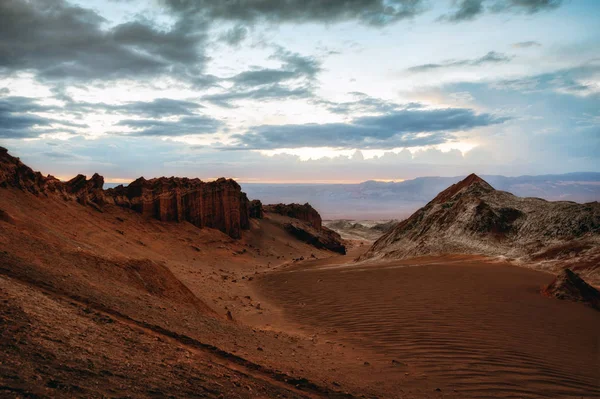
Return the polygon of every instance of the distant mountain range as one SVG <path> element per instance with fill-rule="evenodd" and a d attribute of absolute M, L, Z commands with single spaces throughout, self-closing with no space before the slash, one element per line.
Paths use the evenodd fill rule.
<path fill-rule="evenodd" d="M 281 184 L 241 183 L 242 189 L 250 198 L 259 198 L 265 203 L 310 202 L 320 213 L 324 219 L 386 219 L 406 217 L 426 203 L 447 187 L 462 180 L 465 176 L 453 177 L 422 177 L 401 182 L 388 182 L 368 181 L 358 184 Z M 551 200 L 561 200 L 579 202 L 600 201 L 600 173 L 584 172 L 558 175 L 547 175 L 510 177 L 495 175 L 483 175 L 482 177 L 496 189 L 510 192 L 521 197 L 535 197 Z"/>
<path fill-rule="evenodd" d="M 303 203 L 308 202 L 316 208 L 324 219 L 397 219 L 407 217 L 447 187 L 462 180 L 465 176 L 453 177 L 422 177 L 401 182 L 388 182 L 368 181 L 357 184 L 283 184 L 261 183 L 241 183 L 242 189 L 252 199 L 260 199 L 264 204 L 277 203 Z M 579 172 L 569 174 L 509 177 L 497 175 L 482 175 L 481 177 L 498 190 L 507 191 L 521 197 L 536 197 L 548 200 L 561 200 L 579 202 L 600 201 L 600 173 L 588 172 Z M 105 183 L 105 189 L 115 185 L 109 183 Z"/>

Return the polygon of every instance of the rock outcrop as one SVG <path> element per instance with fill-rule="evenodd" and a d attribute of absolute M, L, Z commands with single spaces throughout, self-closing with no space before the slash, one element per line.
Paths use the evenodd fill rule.
<path fill-rule="evenodd" d="M 63 183 L 51 175 L 43 176 L 40 172 L 36 172 L 26 165 L 21 162 L 19 158 L 11 156 L 6 148 L 0 147 L 0 187 L 14 187 L 36 194 L 43 194 L 63 191 Z"/>
<path fill-rule="evenodd" d="M 290 222 L 292 223 L 285 223 L 284 226 L 285 230 L 299 240 L 307 243 L 319 249 L 325 249 L 345 255 L 346 253 L 346 249 L 341 237 L 338 233 L 325 227 L 317 229 L 306 223 Z"/>
<path fill-rule="evenodd" d="M 11 156 L 5 148 L 0 147 L 0 187 L 14 187 L 38 195 L 56 195 L 66 200 L 73 200 L 101 211 L 104 205 L 112 204 L 129 208 L 162 221 L 187 221 L 199 227 L 208 227 L 218 229 L 234 238 L 240 238 L 242 230 L 250 229 L 250 202 L 239 186 L 234 180 L 221 178 L 213 182 L 203 182 L 199 179 L 177 178 L 160 178 L 148 180 L 140 178 L 125 187 L 121 185 L 113 189 L 103 190 L 104 178 L 96 173 L 89 180 L 83 175 L 78 175 L 65 183 L 50 175 L 44 177 L 40 172 L 36 172 L 24 164 L 17 158 Z"/>
<path fill-rule="evenodd" d="M 162 221 L 187 221 L 199 227 L 207 227 L 219 229 L 233 238 L 240 238 L 243 230 L 249 229 L 249 201 L 239 185 L 234 180 L 222 178 L 212 182 L 204 182 L 199 179 L 164 177 L 147 180 L 142 177 L 125 187 L 121 185 L 114 188 L 106 190 L 107 197 L 111 197 L 115 204 L 132 209 L 146 216 L 153 217 Z"/>
<path fill-rule="evenodd" d="M 403 258 L 422 255 L 438 255 L 454 253 L 500 256 L 529 262 L 539 258 L 544 268 L 556 270 L 567 264 L 596 258 L 600 252 L 600 203 L 596 202 L 584 204 L 563 201 L 551 202 L 535 198 L 520 198 L 506 192 L 498 191 L 474 174 L 438 194 L 434 199 L 407 219 L 401 222 L 375 242 L 360 260 L 375 258 Z M 555 248 L 570 247 L 571 251 L 554 251 Z"/>
<path fill-rule="evenodd" d="M 250 218 L 261 219 L 264 217 L 264 212 L 262 202 L 259 200 L 251 200 L 249 206 L 249 214 Z"/>
<path fill-rule="evenodd" d="M 322 219 L 320 215 L 311 205 L 307 203 L 303 205 L 294 203 L 290 204 L 280 204 L 268 205 L 263 206 L 264 212 L 273 214 L 283 216 L 283 228 L 289 233 L 297 239 L 303 241 L 320 249 L 325 249 L 342 254 L 346 254 L 346 249 L 342 237 L 336 232 L 322 225 Z"/>
<path fill-rule="evenodd" d="M 290 204 L 283 204 L 268 205 L 264 206 L 265 211 L 301 220 L 306 222 L 316 229 L 321 229 L 322 225 L 322 220 L 320 214 L 308 203 L 302 204 L 304 205 L 294 203 Z"/>
<path fill-rule="evenodd" d="M 567 300 L 571 301 L 584 303 L 600 311 L 600 292 L 596 289 L 585 282 L 579 275 L 567 268 L 557 275 L 554 281 L 543 290 L 543 294 L 563 300 Z"/>
<path fill-rule="evenodd" d="M 104 192 L 103 190 L 104 180 L 102 176 L 95 174 L 89 180 L 83 175 L 79 175 L 67 182 L 63 182 L 56 178 L 50 175 L 44 176 L 39 172 L 34 171 L 29 167 L 21 162 L 19 158 L 12 157 L 5 148 L 0 147 L 0 187 L 14 187 L 31 193 L 37 195 L 42 195 L 57 194 L 68 200 L 76 200 L 85 205 L 89 205 L 97 209 L 105 203 Z"/>

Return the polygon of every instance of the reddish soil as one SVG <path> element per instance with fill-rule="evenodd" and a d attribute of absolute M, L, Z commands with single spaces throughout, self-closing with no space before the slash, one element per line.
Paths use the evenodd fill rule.
<path fill-rule="evenodd" d="M 327 265 L 325 261 L 318 261 L 261 276 L 256 285 L 267 299 L 279 305 L 284 322 L 322 333 L 325 337 L 369 352 L 356 361 L 369 363 L 356 378 L 360 378 L 368 389 L 390 397 L 400 397 L 409 393 L 419 395 L 440 389 L 445 397 L 598 397 L 600 393 L 600 316 L 597 311 L 580 304 L 552 299 L 540 295 L 540 288 L 552 281 L 553 275 L 469 256 L 451 256 L 442 258 L 430 257 L 376 264 L 344 265 Z"/>
<path fill-rule="evenodd" d="M 0 188 L 0 397 L 177 397 L 290 397 L 388 397 L 392 398 L 533 397 L 592 397 L 600 395 L 597 333 L 600 329 L 600 314 L 587 306 L 540 296 L 539 288 L 551 282 L 553 275 L 487 262 L 484 258 L 464 257 L 429 258 L 381 264 L 344 265 L 368 248 L 359 242 L 351 243 L 347 257 L 319 250 L 295 239 L 282 228 L 287 217 L 266 213 L 264 219 L 254 220 L 238 241 L 217 230 L 198 228 L 189 223 L 162 222 L 111 204 L 99 210 L 59 198 L 38 196 L 15 189 Z"/>

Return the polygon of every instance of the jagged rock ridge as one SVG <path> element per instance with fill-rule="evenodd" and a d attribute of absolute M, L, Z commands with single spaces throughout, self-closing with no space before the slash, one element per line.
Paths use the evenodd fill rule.
<path fill-rule="evenodd" d="M 554 281 L 546 287 L 543 291 L 544 294 L 559 299 L 585 303 L 594 308 L 600 311 L 600 292 L 585 282 L 578 274 L 567 268 L 558 274 Z"/>
<path fill-rule="evenodd" d="M 561 262 L 567 263 L 600 258 L 600 204 L 596 202 L 584 204 L 563 201 L 551 202 L 535 198 L 520 198 L 506 192 L 496 190 L 481 178 L 473 174 L 462 181 L 441 192 L 432 201 L 377 240 L 360 260 L 375 258 L 404 258 L 412 256 L 456 253 L 501 256 L 528 261 L 534 259 L 548 268 Z M 554 248 L 567 248 L 571 250 L 552 251 Z M 590 272 L 598 274 L 598 270 L 591 268 Z"/>
<path fill-rule="evenodd" d="M 101 210 L 104 205 L 111 204 L 130 208 L 145 215 L 164 221 L 187 221 L 199 227 L 208 227 L 218 229 L 234 238 L 240 238 L 242 230 L 250 228 L 250 202 L 239 186 L 234 180 L 222 178 L 212 182 L 203 182 L 198 179 L 164 177 L 147 180 L 142 177 L 125 187 L 121 185 L 113 189 L 103 190 L 104 178 L 96 173 L 89 180 L 83 175 L 78 175 L 65 183 L 50 175 L 46 176 L 34 171 L 15 157 L 11 156 L 5 148 L 0 147 L 0 187 L 15 187 L 39 195 L 57 195 L 67 200 L 75 200 L 82 204 Z"/>
<path fill-rule="evenodd" d="M 36 172 L 26 165 L 21 162 L 19 158 L 11 156 L 6 148 L 0 147 L 0 187 L 15 187 L 36 195 L 46 195 L 55 194 L 59 195 L 65 199 L 76 200 L 85 205 L 90 205 L 98 209 L 105 203 L 105 198 L 103 188 L 104 180 L 102 176 L 95 174 L 88 181 L 84 175 L 79 175 L 67 182 L 63 182 L 51 175 L 44 176 L 40 172 Z"/>

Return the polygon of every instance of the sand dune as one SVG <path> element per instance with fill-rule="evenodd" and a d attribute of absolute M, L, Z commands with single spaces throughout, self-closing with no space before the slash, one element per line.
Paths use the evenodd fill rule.
<path fill-rule="evenodd" d="M 415 268 L 415 260 L 378 265 L 329 268 L 325 265 L 297 268 L 267 275 L 258 282 L 263 293 L 282 307 L 287 320 L 320 329 L 338 331 L 337 338 L 372 351 L 378 362 L 388 363 L 395 359 L 396 370 L 381 372 L 381 382 L 391 392 L 403 388 L 430 386 L 461 397 L 593 397 L 600 395 L 600 369 L 599 346 L 600 316 L 595 310 L 578 304 L 552 300 L 539 294 L 540 287 L 552 280 L 552 275 L 507 265 L 486 263 L 480 259 L 458 258 L 445 259 L 426 258 Z"/>

